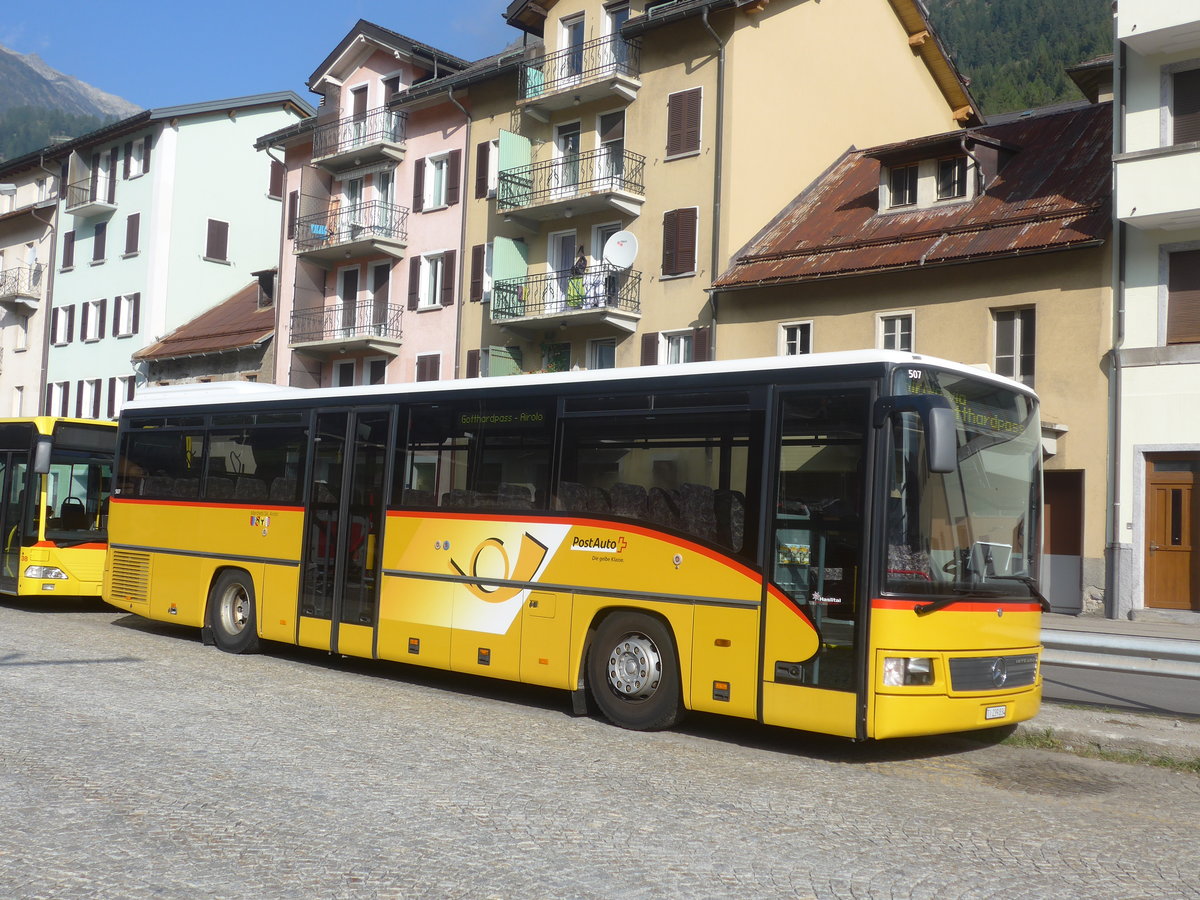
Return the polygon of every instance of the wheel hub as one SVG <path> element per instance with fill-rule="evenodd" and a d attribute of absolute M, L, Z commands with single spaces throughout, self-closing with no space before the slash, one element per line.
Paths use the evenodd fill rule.
<path fill-rule="evenodd" d="M 660 683 L 662 666 L 660 654 L 654 643 L 647 636 L 640 634 L 627 634 L 618 642 L 610 654 L 608 673 L 610 685 L 617 694 L 628 699 L 643 700 L 653 695 Z"/>

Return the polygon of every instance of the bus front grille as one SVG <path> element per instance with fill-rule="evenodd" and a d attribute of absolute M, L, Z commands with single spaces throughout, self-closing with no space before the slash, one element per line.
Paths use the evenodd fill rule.
<path fill-rule="evenodd" d="M 992 691 L 1034 685 L 1037 672 L 1037 654 L 1023 654 L 1019 655 L 951 658 L 950 663 L 951 689 L 956 692 L 967 692 Z"/>
<path fill-rule="evenodd" d="M 147 602 L 149 593 L 150 567 L 150 554 L 121 550 L 113 550 L 111 566 L 112 573 L 110 593 L 112 599 L 139 602 Z"/>

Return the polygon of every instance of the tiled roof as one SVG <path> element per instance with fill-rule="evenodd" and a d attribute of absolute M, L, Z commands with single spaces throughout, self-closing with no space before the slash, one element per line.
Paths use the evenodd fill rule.
<path fill-rule="evenodd" d="M 863 151 L 850 150 L 744 247 L 714 284 L 715 289 L 731 289 L 931 266 L 1089 245 L 1105 240 L 1111 225 L 1111 106 L 1107 102 L 1029 114 L 1002 123 Z M 910 159 L 926 144 L 932 157 L 962 134 L 1015 152 L 976 199 L 905 211 L 878 212 L 880 158 L 899 153 Z"/>
<path fill-rule="evenodd" d="M 258 308 L 259 284 L 257 279 L 220 304 L 181 326 L 157 342 L 135 353 L 132 358 L 142 360 L 161 360 L 239 350 L 261 344 L 270 338 L 274 332 L 275 312 L 274 307 Z"/>

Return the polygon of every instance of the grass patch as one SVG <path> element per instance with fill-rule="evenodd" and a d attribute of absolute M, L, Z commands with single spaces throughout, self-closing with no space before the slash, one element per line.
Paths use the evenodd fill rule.
<path fill-rule="evenodd" d="M 1055 735 L 1052 728 L 1026 729 L 1008 736 L 1000 743 L 1010 746 L 1065 752 L 1084 757 L 1122 763 L 1153 766 L 1187 774 L 1200 775 L 1200 758 L 1183 759 L 1167 756 L 1150 754 L 1140 751 L 1123 751 L 1105 750 L 1072 741 L 1068 743 Z"/>

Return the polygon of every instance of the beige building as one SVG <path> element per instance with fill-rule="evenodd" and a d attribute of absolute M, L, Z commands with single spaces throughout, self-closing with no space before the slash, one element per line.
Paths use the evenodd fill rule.
<path fill-rule="evenodd" d="M 1042 398 L 1046 501 L 1044 591 L 1059 612 L 1099 611 L 1104 593 L 1109 348 L 1111 344 L 1110 164 L 1111 104 L 1084 103 L 998 119 L 988 125 L 845 154 L 742 249 L 714 285 L 721 359 L 864 348 L 909 350 L 985 367 L 1032 385 Z"/>

